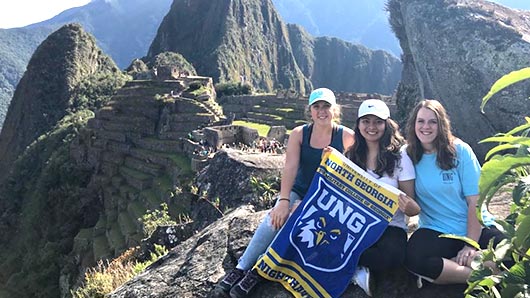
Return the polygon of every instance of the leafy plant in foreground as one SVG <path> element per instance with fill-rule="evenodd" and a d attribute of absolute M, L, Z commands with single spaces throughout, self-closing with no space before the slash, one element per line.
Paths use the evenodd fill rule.
<path fill-rule="evenodd" d="M 530 118 L 525 116 L 526 122 L 506 133 L 500 133 L 492 137 L 484 139 L 481 143 L 492 142 L 498 144 L 487 153 L 479 181 L 480 195 L 477 208 L 477 217 L 481 220 L 480 211 L 487 206 L 498 191 L 504 189 L 508 186 L 513 187 L 510 213 L 505 220 L 497 219 L 496 222 L 507 238 L 495 247 L 489 246 L 478 259 L 473 262 L 472 266 L 474 270 L 468 282 L 468 287 L 465 293 L 467 297 L 530 297 L 530 201 Z M 530 79 L 530 68 L 524 68 L 504 76 L 495 83 L 489 92 L 482 100 L 481 111 L 494 94 L 511 85 L 523 80 Z M 501 261 L 511 256 L 516 264 L 508 269 Z M 495 272 L 484 265 L 487 261 L 495 263 L 500 272 Z"/>

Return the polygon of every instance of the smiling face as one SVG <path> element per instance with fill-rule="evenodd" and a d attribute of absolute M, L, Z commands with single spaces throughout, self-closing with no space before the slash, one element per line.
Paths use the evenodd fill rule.
<path fill-rule="evenodd" d="M 317 123 L 319 122 L 324 123 L 331 122 L 333 117 L 333 113 L 331 111 L 331 107 L 332 107 L 330 103 L 323 101 L 318 101 L 310 106 L 311 116 L 313 120 L 313 122 Z"/>
<path fill-rule="evenodd" d="M 384 134 L 386 126 L 386 121 L 374 115 L 367 115 L 360 118 L 359 121 L 358 127 L 361 134 L 363 136 L 367 143 L 378 143 L 381 138 Z"/>
<path fill-rule="evenodd" d="M 422 146 L 427 152 L 431 151 L 435 149 L 435 145 L 434 143 L 438 135 L 439 130 L 438 125 L 438 119 L 433 111 L 429 109 L 421 107 L 418 111 L 415 122 L 415 133 L 420 142 Z"/>

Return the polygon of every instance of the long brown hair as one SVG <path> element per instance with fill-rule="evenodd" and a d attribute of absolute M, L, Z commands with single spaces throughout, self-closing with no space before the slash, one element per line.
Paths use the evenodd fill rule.
<path fill-rule="evenodd" d="M 414 164 L 417 164 L 421 159 L 424 152 L 423 147 L 416 134 L 415 129 L 417 114 L 422 107 L 433 111 L 437 119 L 438 125 L 438 130 L 436 139 L 434 141 L 434 146 L 436 150 L 437 158 L 437 165 L 444 170 L 448 170 L 455 167 L 456 149 L 454 145 L 455 136 L 452 134 L 450 120 L 445 109 L 439 101 L 430 99 L 426 99 L 419 102 L 415 107 L 409 116 L 406 127 L 408 148 L 407 146 L 407 152 Z"/>
<path fill-rule="evenodd" d="M 375 173 L 381 177 L 386 172 L 391 178 L 394 173 L 394 169 L 401 158 L 400 149 L 404 143 L 404 139 L 400 133 L 398 124 L 390 118 L 385 120 L 385 130 L 383 135 L 379 141 L 379 151 L 377 155 L 377 159 Z M 357 119 L 354 131 L 355 142 L 352 146 L 348 148 L 344 155 L 366 171 L 367 167 L 367 162 L 368 150 L 365 138 L 361 134 L 359 127 L 359 123 L 362 117 Z"/>

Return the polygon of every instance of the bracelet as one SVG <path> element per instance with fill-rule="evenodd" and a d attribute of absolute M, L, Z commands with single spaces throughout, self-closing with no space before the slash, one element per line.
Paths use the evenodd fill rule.
<path fill-rule="evenodd" d="M 279 201 L 289 201 L 290 203 L 290 199 L 286 198 L 280 198 Z"/>

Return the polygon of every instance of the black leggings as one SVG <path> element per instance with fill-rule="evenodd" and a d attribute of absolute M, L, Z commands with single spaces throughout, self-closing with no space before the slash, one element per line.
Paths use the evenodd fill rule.
<path fill-rule="evenodd" d="M 376 271 L 384 271 L 398 268 L 404 264 L 407 241 L 407 235 L 404 229 L 392 226 L 388 226 L 380 238 L 370 247 L 365 250 L 360 257 L 358 265 L 367 267 L 371 270 Z"/>
<path fill-rule="evenodd" d="M 438 236 L 444 234 L 434 230 L 421 228 L 413 233 L 408 242 L 407 248 L 405 265 L 411 271 L 422 276 L 430 278 L 434 280 L 439 277 L 443 269 L 443 258 L 448 259 L 455 257 L 460 250 L 464 247 L 465 242 L 459 240 L 447 238 L 439 238 Z M 501 240 L 506 238 L 504 234 L 494 227 L 485 227 L 482 230 L 478 243 L 482 249 L 486 249 L 490 239 L 494 239 L 493 245 L 496 246 Z"/>

